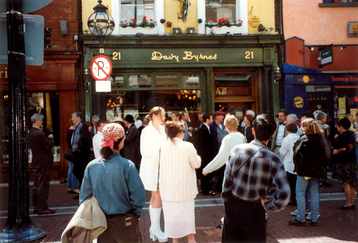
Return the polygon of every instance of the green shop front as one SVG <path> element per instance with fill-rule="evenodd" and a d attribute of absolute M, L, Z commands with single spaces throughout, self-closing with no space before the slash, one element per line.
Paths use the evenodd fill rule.
<path fill-rule="evenodd" d="M 233 113 L 240 116 L 245 109 L 252 109 L 258 112 L 274 112 L 279 106 L 278 84 L 274 79 L 274 72 L 277 68 L 277 49 L 281 41 L 277 36 L 213 37 L 188 36 L 182 37 L 171 36 L 153 37 L 113 37 L 103 40 L 98 40 L 90 36 L 84 38 L 84 107 L 87 120 L 95 113 L 110 121 L 119 120 L 127 114 L 142 116 L 146 114 L 151 107 L 159 105 L 171 112 L 189 111 L 190 113 L 201 112 L 212 112 L 216 110 L 221 110 Z M 110 92 L 98 92 L 96 86 L 100 81 L 93 80 L 89 67 L 94 58 L 99 55 L 106 55 L 112 63 L 112 74 L 108 79 L 111 84 Z"/>

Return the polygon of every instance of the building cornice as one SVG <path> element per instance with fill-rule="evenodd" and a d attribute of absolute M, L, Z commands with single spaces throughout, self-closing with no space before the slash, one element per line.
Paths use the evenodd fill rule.
<path fill-rule="evenodd" d="M 228 47 L 226 48 L 242 46 L 269 46 L 283 44 L 283 36 L 278 34 L 276 35 L 243 35 L 233 36 L 231 35 L 215 36 L 193 35 L 167 36 L 112 36 L 101 39 L 92 35 L 83 35 L 83 41 L 84 47 L 93 48 L 110 48 L 119 47 L 123 48 L 136 47 L 159 47 L 163 48 L 174 47 Z"/>

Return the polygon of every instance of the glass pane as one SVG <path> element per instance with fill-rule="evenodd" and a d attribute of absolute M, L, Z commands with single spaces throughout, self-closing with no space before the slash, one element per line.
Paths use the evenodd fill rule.
<path fill-rule="evenodd" d="M 207 0 L 206 3 L 206 14 L 207 14 L 206 18 L 208 23 L 213 24 L 226 25 L 235 24 L 237 23 L 236 16 L 236 0 Z"/>
<path fill-rule="evenodd" d="M 152 78 L 148 75 L 129 75 L 128 82 L 128 87 L 131 88 L 148 88 L 152 87 Z"/>
<path fill-rule="evenodd" d="M 117 94 L 108 94 L 105 99 L 106 115 L 106 120 L 112 121 L 121 120 L 124 115 L 129 113 L 135 115 L 142 116 L 148 112 L 150 108 L 159 105 L 164 107 L 168 111 L 183 111 L 187 110 L 190 112 L 200 111 L 200 106 L 201 94 L 200 90 L 140 90 L 138 91 L 124 91 Z"/>
<path fill-rule="evenodd" d="M 132 26 L 133 27 L 139 26 L 144 27 L 152 26 L 154 23 L 154 17 L 155 19 L 154 10 L 154 0 L 122 0 L 121 3 L 121 12 L 120 23 L 122 27 Z"/>

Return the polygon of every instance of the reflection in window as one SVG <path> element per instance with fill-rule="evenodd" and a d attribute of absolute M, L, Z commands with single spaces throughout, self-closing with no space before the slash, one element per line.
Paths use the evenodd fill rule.
<path fill-rule="evenodd" d="M 121 27 L 149 27 L 153 28 L 155 25 L 154 18 L 155 20 L 154 9 L 154 0 L 121 0 L 121 12 L 120 23 Z"/>
<path fill-rule="evenodd" d="M 239 24 L 240 21 L 237 19 L 236 12 L 236 0 L 206 0 L 206 13 L 207 25 L 211 25 L 228 26 L 232 25 Z"/>

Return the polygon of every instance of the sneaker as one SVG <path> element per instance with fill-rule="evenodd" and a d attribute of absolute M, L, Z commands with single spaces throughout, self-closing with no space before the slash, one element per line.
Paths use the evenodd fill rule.
<path fill-rule="evenodd" d="M 306 213 L 306 220 L 311 221 L 311 212 L 307 212 L 309 213 Z M 317 221 L 320 217 L 320 214 L 318 214 L 317 219 Z"/>
<path fill-rule="evenodd" d="M 298 212 L 298 210 L 296 209 L 289 214 L 292 216 L 297 216 Z"/>
<path fill-rule="evenodd" d="M 291 219 L 288 223 L 289 225 L 294 226 L 306 226 L 306 222 L 304 221 L 302 222 L 296 219 Z"/>
<path fill-rule="evenodd" d="M 317 226 L 318 225 L 318 221 L 309 221 L 309 225 L 312 226 Z"/>

